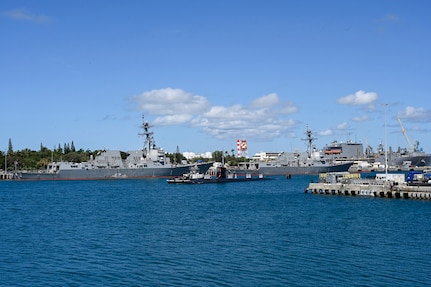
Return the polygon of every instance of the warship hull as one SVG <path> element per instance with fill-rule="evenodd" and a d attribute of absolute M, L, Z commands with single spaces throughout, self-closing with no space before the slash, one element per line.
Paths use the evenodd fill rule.
<path fill-rule="evenodd" d="M 347 172 L 352 165 L 352 161 L 347 163 L 331 165 L 313 166 L 294 166 L 272 165 L 267 165 L 263 163 L 258 166 L 255 170 L 245 169 L 233 169 L 230 171 L 234 171 L 239 174 L 244 173 L 250 173 L 250 172 L 262 174 L 265 176 L 278 176 L 301 175 L 318 174 L 322 173 L 335 172 Z"/>
<path fill-rule="evenodd" d="M 16 175 L 16 178 L 22 180 L 91 180 L 114 179 L 124 179 L 128 178 L 132 179 L 147 178 L 169 178 L 175 176 L 180 176 L 189 171 L 191 167 L 196 165 L 192 165 L 170 166 L 137 168 L 101 169 L 80 169 L 60 170 L 56 172 L 47 172 L 43 171 L 39 172 L 21 172 Z M 197 165 L 200 172 L 206 172 L 213 163 L 201 163 Z"/>
<path fill-rule="evenodd" d="M 259 168 L 260 173 L 266 176 L 271 175 L 299 175 L 316 174 L 332 172 L 343 172 L 348 171 L 352 164 L 351 162 L 347 163 L 327 166 L 302 166 L 298 167 L 292 166 L 263 166 Z"/>
<path fill-rule="evenodd" d="M 389 160 L 389 164 L 391 165 L 400 166 L 404 166 L 407 164 L 411 166 L 415 166 L 419 167 L 424 166 L 431 166 L 431 155 L 427 154 L 423 154 L 425 155 L 402 156 L 397 157 Z"/>

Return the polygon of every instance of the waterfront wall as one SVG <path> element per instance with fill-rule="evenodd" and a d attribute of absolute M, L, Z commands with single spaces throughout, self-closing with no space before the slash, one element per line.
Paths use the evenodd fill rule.
<path fill-rule="evenodd" d="M 307 189 L 305 189 L 305 193 L 324 194 L 328 195 L 351 196 L 364 196 L 390 198 L 411 199 L 416 199 L 431 200 L 431 185 L 424 185 L 422 186 L 418 185 L 412 186 L 404 184 L 400 185 L 392 185 L 388 182 L 380 184 L 354 184 L 332 183 L 310 183 Z"/>
<path fill-rule="evenodd" d="M 11 180 L 15 178 L 13 173 L 0 172 L 0 180 Z"/>

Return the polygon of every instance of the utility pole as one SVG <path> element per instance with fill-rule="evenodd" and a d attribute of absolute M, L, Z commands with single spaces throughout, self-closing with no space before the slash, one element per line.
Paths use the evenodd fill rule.
<path fill-rule="evenodd" d="M 384 125 L 385 141 L 385 168 L 386 180 L 387 178 L 388 171 L 388 167 L 387 150 L 387 136 L 386 117 L 387 105 L 389 104 L 384 104 L 385 108 L 384 117 Z"/>

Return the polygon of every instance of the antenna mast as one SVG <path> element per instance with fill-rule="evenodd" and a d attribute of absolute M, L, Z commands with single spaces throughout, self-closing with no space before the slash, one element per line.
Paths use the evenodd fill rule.
<path fill-rule="evenodd" d="M 318 138 L 316 138 L 312 136 L 312 132 L 307 125 L 307 129 L 305 133 L 306 134 L 306 138 L 302 140 L 308 141 L 307 142 L 307 152 L 310 157 L 313 149 L 313 142 Z"/>
<path fill-rule="evenodd" d="M 148 146 L 148 151 L 155 148 L 156 146 L 155 141 L 153 137 L 153 132 L 149 130 L 151 126 L 150 126 L 148 122 L 144 120 L 144 115 L 142 115 L 142 118 L 143 122 L 141 127 L 142 127 L 144 131 L 143 133 L 139 133 L 138 135 L 143 136 L 145 136 L 144 151 Z"/>

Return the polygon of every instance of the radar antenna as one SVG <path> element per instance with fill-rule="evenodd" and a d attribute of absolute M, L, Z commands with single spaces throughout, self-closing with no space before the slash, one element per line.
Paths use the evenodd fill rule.
<path fill-rule="evenodd" d="M 311 130 L 310 130 L 307 125 L 307 129 L 305 133 L 306 134 L 306 138 L 302 140 L 307 141 L 307 151 L 310 157 L 314 147 L 313 142 L 318 138 L 313 137 L 313 134 Z"/>
<path fill-rule="evenodd" d="M 143 133 L 139 133 L 138 135 L 143 136 L 145 136 L 144 149 L 145 152 L 148 147 L 148 151 L 152 150 L 150 149 L 155 149 L 156 147 L 155 141 L 153 136 L 153 132 L 149 130 L 151 128 L 150 124 L 146 121 L 144 119 L 144 115 L 142 115 L 142 119 L 143 121 L 142 126 L 141 126 L 144 131 Z"/>

